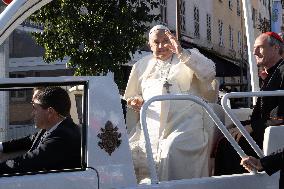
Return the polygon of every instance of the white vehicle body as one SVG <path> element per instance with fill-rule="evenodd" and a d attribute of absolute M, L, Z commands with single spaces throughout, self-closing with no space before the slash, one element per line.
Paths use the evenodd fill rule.
<path fill-rule="evenodd" d="M 77 85 L 84 86 L 84 93 L 83 112 L 84 118 L 82 129 L 82 160 L 83 164 L 82 169 L 44 172 L 14 175 L 5 175 L 0 178 L 0 188 L 13 188 L 32 189 L 40 188 L 44 189 L 63 188 L 81 188 L 85 189 L 92 188 L 101 188 L 105 189 L 116 188 L 173 188 L 194 188 L 192 189 L 206 188 L 210 189 L 217 188 L 224 189 L 229 187 L 232 189 L 241 187 L 240 185 L 250 188 L 278 188 L 278 173 L 270 177 L 264 172 L 255 175 L 250 173 L 238 175 L 231 175 L 214 177 L 166 181 L 145 185 L 137 185 L 128 140 L 127 132 L 123 116 L 118 88 L 111 78 L 107 76 L 102 77 L 66 77 L 46 78 L 42 77 L 38 78 L 4 79 L 0 79 L 0 90 L 13 88 L 28 87 L 42 85 Z M 108 121 L 110 121 L 121 135 L 121 145 L 113 151 L 111 155 L 98 145 L 102 141 L 98 136 L 102 131 Z"/>
<path fill-rule="evenodd" d="M 254 174 L 249 173 L 245 174 L 181 180 L 159 182 L 146 185 L 137 185 L 128 140 L 127 132 L 123 116 L 118 88 L 111 78 L 106 76 L 102 77 L 66 77 L 48 78 L 0 79 L 0 88 L 30 87 L 44 84 L 55 85 L 74 85 L 84 85 L 83 112 L 82 137 L 82 169 L 74 170 L 53 171 L 47 172 L 4 176 L 0 177 L 0 188 L 7 189 L 54 189 L 58 188 L 63 189 L 72 189 L 78 188 L 82 189 L 95 188 L 100 189 L 125 188 L 149 188 L 157 188 L 179 189 L 183 188 L 198 189 L 220 189 L 255 188 L 274 189 L 278 188 L 279 173 L 269 177 L 265 172 Z M 32 13 L 52 0 L 14 0 L 3 12 L 0 16 L 0 43 L 2 43 L 11 32 L 24 20 Z M 117 132 L 121 134 L 120 138 L 121 144 L 111 152 L 107 152 L 105 148 L 100 147 L 102 140 L 98 135 L 102 134 L 108 122 L 112 123 L 113 127 L 117 127 Z"/>

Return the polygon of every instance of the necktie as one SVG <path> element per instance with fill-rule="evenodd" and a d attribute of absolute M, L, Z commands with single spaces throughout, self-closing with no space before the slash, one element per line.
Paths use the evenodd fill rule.
<path fill-rule="evenodd" d="M 37 135 L 29 151 L 31 151 L 37 148 L 40 143 L 42 139 L 42 137 L 44 134 L 45 132 L 46 134 L 45 130 L 41 130 Z"/>

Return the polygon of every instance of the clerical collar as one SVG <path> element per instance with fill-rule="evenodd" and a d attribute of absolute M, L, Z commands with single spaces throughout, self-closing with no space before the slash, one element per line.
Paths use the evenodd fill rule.
<path fill-rule="evenodd" d="M 158 59 L 156 58 L 157 63 L 167 63 L 171 64 L 173 58 L 173 54 L 172 56 L 165 60 Z"/>

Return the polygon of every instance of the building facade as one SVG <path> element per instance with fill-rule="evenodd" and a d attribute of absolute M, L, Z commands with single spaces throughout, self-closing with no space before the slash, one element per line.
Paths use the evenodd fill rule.
<path fill-rule="evenodd" d="M 220 84 L 226 85 L 233 90 L 241 90 L 241 86 L 245 86 L 248 85 L 247 80 L 248 61 L 245 27 L 242 0 L 204 0 L 200 1 L 196 0 L 180 0 L 180 14 L 181 41 L 183 46 L 188 47 L 196 47 L 209 58 L 211 58 L 216 64 L 217 74 Z M 269 23 L 270 17 L 270 0 L 251 0 L 251 18 L 253 22 L 254 34 L 256 36 L 262 32 L 263 23 Z M 175 31 L 176 25 L 176 1 L 166 0 L 160 0 L 160 5 L 159 9 L 161 16 L 160 22 L 168 26 L 173 31 Z"/>
<path fill-rule="evenodd" d="M 33 32 L 41 32 L 42 26 L 35 24 L 27 20 L 16 28 L 1 47 L 0 57 L 1 65 L 0 72 L 1 77 L 19 78 L 26 77 L 47 77 L 68 76 L 73 75 L 74 71 L 65 67 L 68 60 L 67 58 L 62 61 L 58 61 L 48 64 L 43 61 L 44 48 L 36 44 L 30 33 Z M 2 118 L 0 120 L 1 125 L 0 128 L 0 140 L 2 141 L 20 137 L 27 135 L 35 130 L 31 114 L 32 110 L 30 103 L 32 96 L 32 90 L 22 90 L 18 91 L 10 91 L 3 95 L 0 91 L 0 104 L 2 110 L 0 114 Z M 3 2 L 0 2 L 0 6 L 1 10 L 4 10 L 6 6 Z"/>
<path fill-rule="evenodd" d="M 242 86 L 248 85 L 247 80 L 248 75 L 247 50 L 244 20 L 241 0 L 180 0 L 179 8 L 180 12 L 181 43 L 186 48 L 197 48 L 206 56 L 211 59 L 216 63 L 217 77 L 221 85 L 227 86 L 229 90 L 246 90 Z M 7 41 L 4 51 L 8 49 L 6 72 L 6 77 L 31 77 L 54 76 L 73 75 L 73 70 L 66 68 L 67 59 L 60 62 L 55 62 L 52 64 L 45 64 L 42 58 L 44 53 L 44 49 L 36 44 L 29 32 L 42 30 L 42 26 L 35 25 L 27 20 L 13 32 Z M 31 111 L 29 104 L 31 97 L 31 92 L 25 91 L 19 91 L 17 92 L 11 92 L 8 97 L 10 105 L 7 111 L 9 114 L 9 125 L 16 125 L 19 123 L 31 123 L 31 117 L 17 116 L 21 114 L 17 110 L 20 106 L 26 108 L 26 112 Z M 254 32 L 255 36 L 262 32 L 263 27 L 270 19 L 270 0 L 251 0 L 251 18 L 253 22 Z M 170 0 L 160 0 L 160 5 L 154 12 L 161 15 L 160 22 L 166 25 L 173 31 L 175 31 L 176 25 L 176 1 Z M 0 1 L 0 6 L 4 7 L 6 6 Z M 1 134 L 1 126 L 0 128 L 0 136 Z"/>

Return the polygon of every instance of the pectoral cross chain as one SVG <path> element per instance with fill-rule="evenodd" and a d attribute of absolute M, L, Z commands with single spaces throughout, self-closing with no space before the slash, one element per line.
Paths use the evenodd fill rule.
<path fill-rule="evenodd" d="M 166 91 L 169 95 L 170 91 L 169 88 L 173 85 L 171 84 L 166 80 L 164 84 L 163 83 L 163 87 L 167 88 L 166 89 Z"/>

